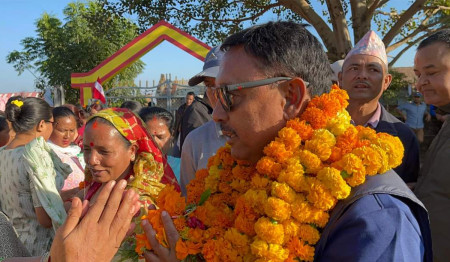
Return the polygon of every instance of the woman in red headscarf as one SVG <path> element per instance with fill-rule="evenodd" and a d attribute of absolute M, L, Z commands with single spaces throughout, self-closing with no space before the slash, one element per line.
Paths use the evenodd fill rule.
<path fill-rule="evenodd" d="M 111 180 L 128 179 L 128 187 L 137 190 L 140 196 L 142 202 L 154 203 L 155 198 L 161 189 L 168 184 L 173 185 L 179 192 L 179 185 L 170 167 L 166 162 L 166 158 L 162 154 L 159 148 L 155 145 L 142 120 L 127 109 L 111 108 L 100 111 L 89 119 L 86 125 L 83 142 L 84 154 L 86 165 L 85 171 L 86 181 L 85 199 L 90 200 L 94 200 L 101 187 Z"/>

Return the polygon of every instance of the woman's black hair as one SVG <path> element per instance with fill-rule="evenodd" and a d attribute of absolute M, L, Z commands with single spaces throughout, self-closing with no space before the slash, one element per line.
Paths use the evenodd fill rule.
<path fill-rule="evenodd" d="M 61 106 L 53 108 L 52 113 L 53 113 L 53 117 L 55 122 L 60 118 L 65 117 L 72 117 L 76 120 L 77 118 L 73 111 L 67 107 L 63 106 Z"/>
<path fill-rule="evenodd" d="M 87 123 L 86 124 L 86 128 L 91 125 L 96 121 L 100 123 L 108 125 L 112 127 L 117 130 L 119 135 L 124 143 L 124 144 L 128 149 L 132 144 L 132 143 L 120 133 L 112 123 L 105 119 L 101 117 L 94 117 L 90 119 L 89 119 Z"/>
<path fill-rule="evenodd" d="M 17 133 L 22 133 L 31 130 L 38 125 L 40 121 L 44 120 L 45 121 L 50 122 L 52 117 L 52 110 L 49 104 L 42 99 L 38 98 L 30 97 L 24 98 L 20 96 L 16 96 L 10 98 L 7 102 L 6 106 L 5 111 L 7 118 L 12 124 L 13 130 Z"/>
<path fill-rule="evenodd" d="M 5 130 L 9 130 L 8 122 L 7 121 L 6 116 L 5 116 L 2 114 L 0 114 L 0 132 L 4 131 Z"/>
<path fill-rule="evenodd" d="M 170 112 L 163 108 L 157 107 L 144 107 L 139 111 L 139 115 L 141 118 L 145 123 L 155 117 L 158 119 L 162 119 L 165 123 L 169 130 L 171 134 L 173 134 L 174 128 L 174 118 L 172 114 Z"/>

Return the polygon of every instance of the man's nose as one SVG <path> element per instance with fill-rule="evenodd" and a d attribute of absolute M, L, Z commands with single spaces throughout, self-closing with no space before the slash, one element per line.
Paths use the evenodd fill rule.
<path fill-rule="evenodd" d="M 221 122 L 225 122 L 228 118 L 228 114 L 223 107 L 221 102 L 219 101 L 218 100 L 215 104 L 212 115 L 214 121 L 219 123 Z"/>

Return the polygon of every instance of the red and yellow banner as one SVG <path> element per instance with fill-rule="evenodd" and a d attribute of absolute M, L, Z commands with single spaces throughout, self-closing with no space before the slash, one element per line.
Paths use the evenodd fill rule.
<path fill-rule="evenodd" d="M 142 34 L 133 40 L 114 54 L 109 57 L 93 69 L 86 73 L 71 73 L 71 86 L 74 88 L 80 88 L 80 103 L 84 107 L 92 97 L 92 89 L 98 78 L 101 85 L 110 79 L 144 55 L 165 40 L 169 41 L 176 46 L 197 58 L 203 61 L 211 47 L 202 42 L 183 31 L 164 21 L 160 21 Z"/>

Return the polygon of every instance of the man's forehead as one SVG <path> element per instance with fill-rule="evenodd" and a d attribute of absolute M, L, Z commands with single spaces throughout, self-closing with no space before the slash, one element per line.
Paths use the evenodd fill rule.
<path fill-rule="evenodd" d="M 367 64 L 383 66 L 384 64 L 381 59 L 375 56 L 369 55 L 353 55 L 345 60 L 344 63 L 344 67 L 350 64 Z"/>

